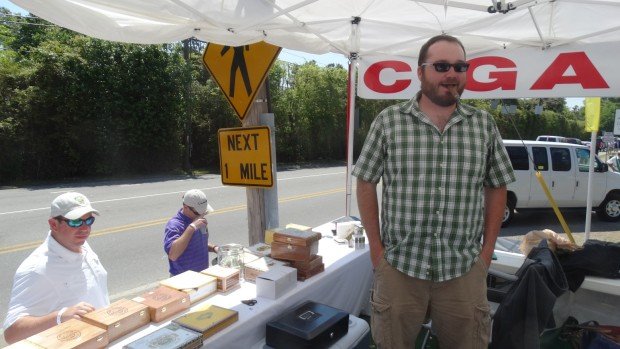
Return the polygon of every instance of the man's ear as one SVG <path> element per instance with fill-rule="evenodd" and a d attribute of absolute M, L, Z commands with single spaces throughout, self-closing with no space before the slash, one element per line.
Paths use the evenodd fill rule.
<path fill-rule="evenodd" d="M 56 231 L 58 230 L 58 226 L 60 223 L 57 219 L 53 218 L 49 218 L 48 221 L 49 226 L 51 231 Z"/>

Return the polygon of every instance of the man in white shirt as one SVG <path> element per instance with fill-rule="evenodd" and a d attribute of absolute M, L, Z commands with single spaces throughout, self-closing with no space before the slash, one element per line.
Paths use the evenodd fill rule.
<path fill-rule="evenodd" d="M 7 316 L 3 326 L 5 341 L 10 344 L 45 330 L 72 318 L 77 318 L 95 309 L 109 305 L 107 285 L 107 273 L 86 241 L 90 234 L 95 218 L 93 214 L 99 215 L 84 195 L 73 191 L 59 196 L 51 203 L 51 214 L 48 221 L 50 230 L 45 241 L 26 258 L 16 271 Z"/>

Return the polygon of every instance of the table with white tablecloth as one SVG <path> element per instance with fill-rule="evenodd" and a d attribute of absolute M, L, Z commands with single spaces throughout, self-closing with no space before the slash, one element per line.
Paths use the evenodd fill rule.
<path fill-rule="evenodd" d="M 256 284 L 249 282 L 242 282 L 239 288 L 228 292 L 215 294 L 193 305 L 192 310 L 204 304 L 213 304 L 238 311 L 239 315 L 238 321 L 204 341 L 205 347 L 214 348 L 238 348 L 247 349 L 265 337 L 265 329 L 266 323 L 278 317 L 288 309 L 305 301 L 310 300 L 329 305 L 355 315 L 368 307 L 369 295 L 373 274 L 368 247 L 356 250 L 344 244 L 338 244 L 326 233 L 319 243 L 319 253 L 323 258 L 325 266 L 325 271 L 302 282 L 298 282 L 294 288 L 275 300 L 256 297 Z M 158 324 L 152 323 L 147 327 L 142 328 L 111 343 L 110 348 L 119 348 L 144 336 L 170 323 L 169 319 Z M 257 303 L 252 306 L 244 305 L 240 300 L 256 299 Z M 173 318 L 181 316 L 183 312 L 172 317 Z"/>

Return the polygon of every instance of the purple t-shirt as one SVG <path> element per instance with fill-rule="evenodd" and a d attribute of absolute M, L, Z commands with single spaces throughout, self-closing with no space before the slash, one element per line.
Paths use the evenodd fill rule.
<path fill-rule="evenodd" d="M 198 229 L 193 235 L 186 249 L 176 261 L 169 260 L 169 271 L 172 275 L 176 275 L 188 270 L 199 272 L 209 267 L 208 238 L 208 232 L 203 234 Z M 172 243 L 182 235 L 185 230 L 192 222 L 190 218 L 185 216 L 180 209 L 177 214 L 169 220 L 165 227 L 164 246 L 164 250 L 168 255 Z"/>

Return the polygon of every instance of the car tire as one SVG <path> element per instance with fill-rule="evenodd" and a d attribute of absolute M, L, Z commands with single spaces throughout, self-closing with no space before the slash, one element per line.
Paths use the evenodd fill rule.
<path fill-rule="evenodd" d="M 515 213 L 515 204 L 513 199 L 509 198 L 508 197 L 505 209 L 501 227 L 506 227 L 510 222 L 513 218 Z"/>
<path fill-rule="evenodd" d="M 620 220 L 620 195 L 616 194 L 610 194 L 601 204 L 597 210 L 597 214 L 599 218 L 604 221 L 608 221 L 612 222 Z"/>

